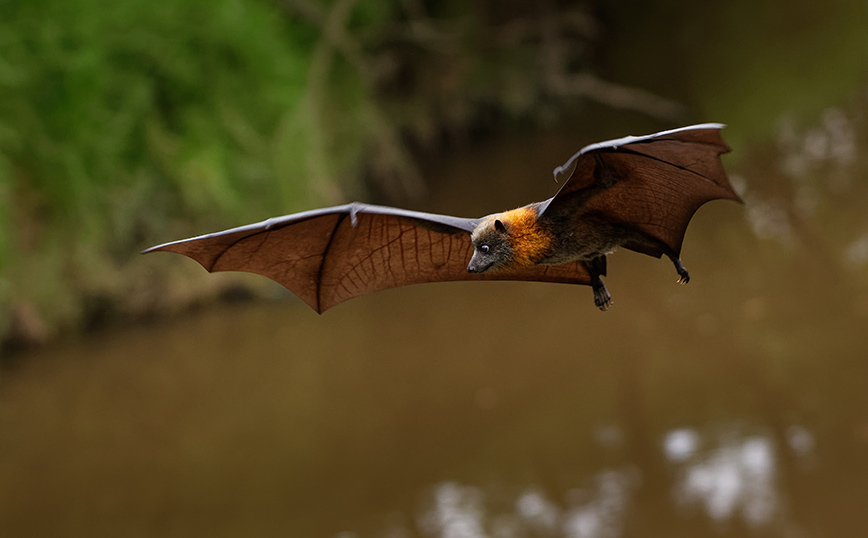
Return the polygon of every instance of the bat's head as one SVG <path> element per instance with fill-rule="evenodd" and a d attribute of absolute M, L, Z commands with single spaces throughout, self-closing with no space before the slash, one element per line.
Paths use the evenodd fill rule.
<path fill-rule="evenodd" d="M 514 256 L 509 234 L 503 221 L 495 216 L 483 220 L 474 230 L 471 235 L 471 240 L 474 249 L 472 257 L 467 268 L 469 273 L 480 273 L 505 267 L 513 260 Z"/>
<path fill-rule="evenodd" d="M 482 273 L 487 271 L 503 269 L 512 266 L 532 266 L 539 263 L 547 256 L 551 255 L 554 243 L 552 235 L 545 226 L 541 226 L 537 218 L 538 203 L 493 215 L 483 219 L 470 235 L 474 250 L 467 269 L 470 273 Z"/>

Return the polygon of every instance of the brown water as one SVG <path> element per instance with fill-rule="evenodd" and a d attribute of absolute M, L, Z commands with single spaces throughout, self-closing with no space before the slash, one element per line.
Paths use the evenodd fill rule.
<path fill-rule="evenodd" d="M 318 316 L 296 300 L 220 307 L 182 318 L 69 341 L 26 356 L 0 379 L 0 523 L 4 536 L 251 536 L 397 537 L 862 536 L 868 528 L 868 334 L 868 246 L 863 154 L 836 163 L 835 120 L 842 118 L 851 140 L 864 140 L 864 123 L 839 110 L 809 131 L 781 135 L 793 147 L 827 143 L 802 169 L 816 170 L 794 183 L 814 190 L 815 212 L 799 213 L 796 190 L 779 189 L 787 162 L 811 152 L 744 148 L 738 166 L 727 160 L 737 183 L 748 185 L 745 207 L 718 201 L 701 208 L 688 232 L 683 258 L 694 279 L 680 287 L 670 263 L 623 251 L 611 256 L 608 283 L 616 304 L 605 314 L 594 309 L 589 288 L 525 283 L 441 284 L 393 290 L 355 300 Z M 550 135 L 503 141 L 456 158 L 431 173 L 448 179 L 427 208 L 475 214 L 545 196 L 553 188 L 544 172 L 583 142 Z M 487 198 L 493 183 L 518 185 Z M 165 263 L 194 263 L 168 255 Z"/>

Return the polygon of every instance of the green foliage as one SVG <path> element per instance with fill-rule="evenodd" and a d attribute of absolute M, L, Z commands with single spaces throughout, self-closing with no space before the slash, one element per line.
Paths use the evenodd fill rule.
<path fill-rule="evenodd" d="M 280 111 L 298 100 L 304 86 L 305 51 L 287 40 L 286 22 L 266 4 L 227 0 L 158 0 L 146 3 L 93 0 L 60 1 L 38 0 L 0 4 L 0 54 L 4 64 L 0 71 L 0 119 L 2 126 L 1 152 L 14 164 L 20 181 L 35 188 L 48 215 L 99 239 L 108 192 L 143 181 L 176 190 L 184 204 L 197 211 L 230 209 L 245 186 L 264 180 L 268 172 L 235 163 L 262 149 Z"/>
<path fill-rule="evenodd" d="M 70 285 L 87 288 L 111 271 L 111 257 L 104 260 L 102 270 L 82 270 L 82 258 L 115 254 L 116 260 L 128 259 L 145 241 L 159 236 L 173 216 L 215 223 L 227 218 L 258 218 L 320 200 L 328 187 L 308 188 L 311 171 L 320 169 L 323 182 L 333 177 L 326 154 L 312 152 L 310 133 L 323 128 L 311 101 L 308 72 L 320 36 L 314 24 L 281 12 L 274 4 L 255 0 L 151 0 L 147 2 L 118 2 L 103 0 L 21 0 L 0 3 L 0 269 L 2 304 L 32 300 L 35 287 L 54 290 L 58 281 L 73 279 Z M 335 168 L 346 172 L 362 152 L 357 148 L 335 163 Z M 359 11 L 360 26 L 387 14 L 380 8 Z M 354 95 L 353 107 L 361 100 L 358 81 L 341 90 Z M 41 284 L 17 282 L 38 275 Z"/>

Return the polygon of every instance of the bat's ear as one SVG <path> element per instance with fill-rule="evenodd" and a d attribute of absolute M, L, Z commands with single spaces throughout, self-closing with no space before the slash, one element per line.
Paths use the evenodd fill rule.
<path fill-rule="evenodd" d="M 501 233 L 506 233 L 506 228 L 504 224 L 503 224 L 501 220 L 495 220 L 494 225 L 496 230 Z"/>

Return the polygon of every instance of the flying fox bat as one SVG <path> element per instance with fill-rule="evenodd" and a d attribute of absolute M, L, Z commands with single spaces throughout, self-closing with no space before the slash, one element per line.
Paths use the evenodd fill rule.
<path fill-rule="evenodd" d="M 718 133 L 723 124 L 707 123 L 636 137 L 632 136 L 586 146 L 553 172 L 556 180 L 563 174 L 567 179 L 551 199 L 480 218 L 462 218 L 359 203 L 355 203 L 301 212 L 223 231 L 155 246 L 142 252 L 167 251 L 183 254 L 199 262 L 208 271 L 245 271 L 265 275 L 288 288 L 319 313 L 349 299 L 375 291 L 416 283 L 477 280 L 520 280 L 591 285 L 596 306 L 606 311 L 612 300 L 601 278 L 606 275 L 606 256 L 619 246 L 658 258 L 665 254 L 673 263 L 682 283 L 689 282 L 689 275 L 679 258 L 686 227 L 697 209 L 706 202 L 717 199 L 741 200 L 729 183 L 719 157 L 729 149 Z"/>

